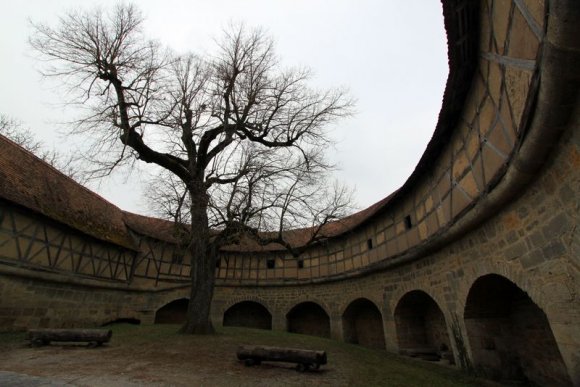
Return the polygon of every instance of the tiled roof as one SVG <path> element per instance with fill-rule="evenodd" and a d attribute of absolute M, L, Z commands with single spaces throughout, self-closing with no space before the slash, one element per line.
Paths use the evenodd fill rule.
<path fill-rule="evenodd" d="M 176 231 L 175 225 L 173 222 L 166 220 L 132 213 L 123 211 L 123 216 L 125 224 L 133 231 L 139 234 L 172 243 L 177 243 L 177 238 L 175 237 Z"/>
<path fill-rule="evenodd" d="M 98 239 L 125 247 L 135 249 L 134 244 L 127 231 L 120 209 L 93 192 L 84 187 L 7 138 L 0 136 L 0 197 L 48 217 Z"/>
<path fill-rule="evenodd" d="M 172 243 L 177 243 L 175 224 L 170 221 L 157 218 L 140 215 L 128 212 L 123 212 L 124 220 L 126 224 L 130 229 L 139 234 L 160 240 Z M 367 219 L 373 215 L 389 201 L 392 195 L 382 200 L 363 210 L 339 220 L 326 225 L 321 233 L 325 237 L 329 238 L 336 237 L 362 224 Z M 227 246 L 221 249 L 227 251 L 273 251 L 285 249 L 280 244 L 272 244 L 265 246 L 260 246 L 252 240 L 245 238 L 238 244 Z M 285 239 L 293 246 L 302 246 L 307 243 L 312 234 L 312 228 L 288 230 L 284 234 Z"/>
<path fill-rule="evenodd" d="M 139 234 L 172 243 L 176 242 L 174 223 L 169 221 L 123 211 L 97 194 L 84 187 L 7 138 L 0 136 L 0 197 L 66 225 L 98 239 L 132 249 L 136 247 L 128 232 L 127 227 Z M 335 237 L 359 225 L 387 202 L 386 198 L 364 210 L 333 223 L 326 225 L 323 232 L 326 237 Z M 250 240 L 244 240 L 239 244 L 226 247 L 225 250 L 260 251 L 281 250 L 282 246 L 275 244 L 263 247 Z M 312 228 L 286 231 L 285 237 L 293 246 L 301 246 L 309 240 Z"/>

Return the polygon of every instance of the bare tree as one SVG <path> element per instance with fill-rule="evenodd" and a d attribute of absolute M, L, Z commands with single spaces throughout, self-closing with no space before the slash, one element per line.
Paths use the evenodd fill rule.
<path fill-rule="evenodd" d="M 4 114 L 0 114 L 0 134 L 8 138 L 22 147 L 33 153 L 38 157 L 71 178 L 82 184 L 87 182 L 86 177 L 76 157 L 72 154 L 65 154 L 53 149 L 48 149 L 46 145 L 41 141 L 37 140 L 31 130 L 24 127 L 20 121 Z"/>
<path fill-rule="evenodd" d="M 38 141 L 30 130 L 23 127 L 21 122 L 5 114 L 0 114 L 0 134 L 8 138 L 22 147 L 33 153 L 37 154 L 42 150 L 43 146 L 42 142 Z"/>
<path fill-rule="evenodd" d="M 350 197 L 347 189 L 327 183 L 332 166 L 325 161 L 324 154 L 330 143 L 326 129 L 330 123 L 351 113 L 353 102 L 343 90 L 314 90 L 306 86 L 311 74 L 306 69 L 282 69 L 275 55 L 272 40 L 260 29 L 249 30 L 241 25 L 228 29 L 217 45 L 217 53 L 210 58 L 201 58 L 192 54 L 178 56 L 142 36 L 143 17 L 133 6 L 120 5 L 110 12 L 72 12 L 63 16 L 55 28 L 37 23 L 31 44 L 47 63 L 45 75 L 58 77 L 68 88 L 71 103 L 77 103 L 86 111 L 73 130 L 86 133 L 96 140 L 91 156 L 98 164 L 97 173 L 106 174 L 113 168 L 136 160 L 161 166 L 164 184 L 157 185 L 149 194 L 159 202 L 158 209 L 177 222 L 188 223 L 187 247 L 191 253 L 191 294 L 186 323 L 181 331 L 188 333 L 207 333 L 213 331 L 209 313 L 215 278 L 214 267 L 220 247 L 249 237 L 259 244 L 279 243 L 297 255 L 301 250 L 286 241 L 284 230 L 290 227 L 303 227 L 308 236 L 306 246 L 324 238 L 324 225 L 345 215 Z"/>

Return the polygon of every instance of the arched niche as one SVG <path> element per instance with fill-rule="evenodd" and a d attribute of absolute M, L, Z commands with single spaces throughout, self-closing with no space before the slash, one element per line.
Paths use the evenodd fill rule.
<path fill-rule="evenodd" d="M 321 306 L 313 302 L 304 302 L 295 306 L 287 313 L 288 332 L 297 333 L 328 338 L 330 337 L 330 320 L 329 316 Z"/>
<path fill-rule="evenodd" d="M 141 323 L 140 319 L 130 317 L 132 318 L 126 317 L 128 318 L 118 318 L 114 320 L 112 320 L 102 324 L 101 326 L 105 327 L 106 326 L 112 326 L 117 324 L 121 324 L 140 325 Z"/>
<path fill-rule="evenodd" d="M 423 291 L 415 290 L 405 294 L 399 301 L 395 309 L 394 315 L 399 349 L 401 354 L 420 357 L 427 360 L 436 361 L 442 358 L 452 363 L 454 363 L 452 349 L 444 315 L 442 311 L 433 298 Z"/>
<path fill-rule="evenodd" d="M 189 301 L 186 297 L 181 299 L 175 300 L 165 305 L 156 311 L 154 323 L 157 324 L 181 324 L 185 322 L 186 316 Z"/>
<path fill-rule="evenodd" d="M 479 374 L 492 379 L 528 382 L 540 385 L 556 385 L 561 386 L 572 385 L 547 318 L 543 310 L 534 303 L 531 298 L 514 283 L 502 276 L 494 274 L 479 277 L 473 284 L 468 294 L 464 313 L 465 325 L 470 345 L 473 366 Z"/>
<path fill-rule="evenodd" d="M 345 342 L 357 344 L 367 347 L 379 349 L 385 349 L 385 339 L 383 327 L 382 314 L 376 305 L 368 299 L 360 298 L 350 303 L 344 312 L 342 317 L 344 337 Z"/>
<path fill-rule="evenodd" d="M 258 302 L 248 301 L 244 301 L 235 304 L 226 310 L 223 317 L 223 326 L 231 326 L 253 328 L 271 330 L 272 328 L 272 316 L 268 309 Z"/>

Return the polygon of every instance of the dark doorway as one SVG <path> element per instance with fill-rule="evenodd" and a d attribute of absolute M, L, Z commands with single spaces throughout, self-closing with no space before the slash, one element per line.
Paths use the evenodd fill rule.
<path fill-rule="evenodd" d="M 545 313 L 531 299 L 528 295 L 512 282 L 502 276 L 491 274 L 479 278 L 474 283 L 468 295 L 464 312 L 465 324 L 471 349 L 473 366 L 479 374 L 496 380 L 529 381 L 541 385 L 572 385 Z"/>
<path fill-rule="evenodd" d="M 271 330 L 272 328 L 272 315 L 264 306 L 259 303 L 250 301 L 243 301 L 232 306 L 224 313 L 223 322 L 223 326 L 231 326 L 253 328 Z"/>
<path fill-rule="evenodd" d="M 454 362 L 450 341 L 443 313 L 433 298 L 423 291 L 415 290 L 404 295 L 399 302 L 395 310 L 395 320 L 399 349 L 401 353 L 413 356 L 423 357 L 428 360 L 438 360 L 442 357 L 452 363 Z"/>
<path fill-rule="evenodd" d="M 342 317 L 344 334 L 344 340 L 347 342 L 378 349 L 385 349 L 385 340 L 383 326 L 382 315 L 374 303 L 367 299 L 362 298 L 354 301 L 347 307 Z"/>
<path fill-rule="evenodd" d="M 330 318 L 323 308 L 319 305 L 313 302 L 304 302 L 293 307 L 287 315 L 288 331 L 293 333 L 297 333 L 328 338 L 330 337 Z"/>
<path fill-rule="evenodd" d="M 154 324 L 181 324 L 185 322 L 189 299 L 183 298 L 171 302 L 162 307 L 156 311 Z"/>

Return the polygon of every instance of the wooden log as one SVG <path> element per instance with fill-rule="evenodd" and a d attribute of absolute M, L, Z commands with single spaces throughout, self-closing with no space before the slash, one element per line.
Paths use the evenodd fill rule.
<path fill-rule="evenodd" d="M 94 346 L 101 345 L 104 343 L 109 341 L 112 335 L 112 330 L 94 329 L 33 329 L 28 330 L 26 338 L 34 345 L 48 345 L 51 341 L 64 342 L 88 342 Z"/>
<path fill-rule="evenodd" d="M 306 350 L 302 349 L 289 348 L 265 346 L 242 346 L 238 348 L 237 354 L 238 360 L 244 360 L 246 365 L 250 365 L 259 364 L 263 361 L 284 362 L 297 363 L 299 371 L 303 371 L 313 367 L 317 369 L 322 365 L 327 364 L 327 356 L 325 351 Z"/>

